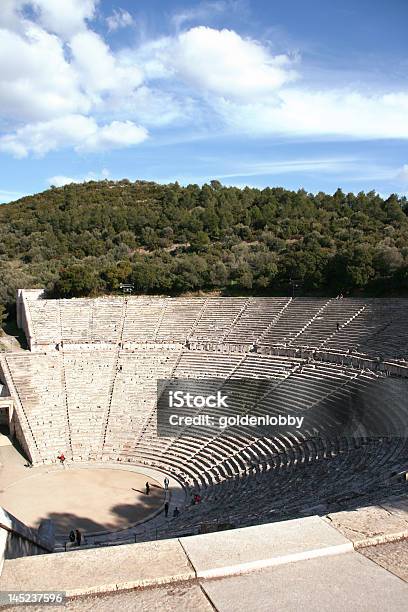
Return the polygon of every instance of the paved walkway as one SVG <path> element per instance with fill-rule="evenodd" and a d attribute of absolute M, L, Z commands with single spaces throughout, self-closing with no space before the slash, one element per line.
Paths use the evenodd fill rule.
<path fill-rule="evenodd" d="M 408 596 L 408 585 L 357 552 L 312 559 L 233 577 L 202 582 L 205 592 L 218 612 L 235 612 L 243 607 L 246 612 L 298 612 L 302 609 L 306 612 L 343 612 L 348 609 L 357 612 L 406 612 Z"/>
<path fill-rule="evenodd" d="M 12 444 L 8 436 L 5 435 L 0 432 L 0 447 L 5 447 L 12 446 Z"/>
<path fill-rule="evenodd" d="M 12 444 L 9 437 L 0 432 L 0 494 L 11 484 L 16 481 L 26 477 L 30 475 L 30 470 L 25 467 L 27 461 Z"/>
<path fill-rule="evenodd" d="M 401 540 L 403 541 L 392 542 L 380 545 L 359 549 L 359 552 L 379 565 L 400 578 L 406 582 L 408 582 L 408 540 Z"/>
<path fill-rule="evenodd" d="M 291 562 L 246 573 L 215 579 L 197 579 L 175 550 L 176 540 L 165 542 L 166 550 L 148 550 L 158 545 L 152 542 L 144 552 L 131 545 L 129 551 L 133 554 L 133 559 L 126 553 L 121 561 L 121 550 L 129 547 L 115 547 L 112 561 L 116 563 L 123 580 L 130 580 L 129 569 L 140 563 L 139 550 L 150 559 L 150 568 L 156 563 L 158 586 L 106 594 L 96 594 L 69 600 L 65 607 L 51 606 L 54 612 L 89 612 L 96 610 L 103 612 L 119 609 L 124 611 L 157 612 L 164 610 L 168 612 L 211 612 L 234 612 L 243 609 L 247 612 L 329 612 L 342 612 L 347 609 L 356 612 L 407 612 L 408 584 L 358 552 L 353 552 L 306 559 L 296 562 Z M 19 606 L 18 610 L 29 612 L 45 612 L 46 606 Z M 149 571 L 145 563 L 140 568 L 143 579 L 148 578 Z M 185 581 L 172 584 L 170 580 L 184 575 Z M 168 584 L 160 584 L 161 575 L 167 575 Z M 82 567 L 85 559 L 78 559 Z M 86 555 L 87 550 L 75 555 Z M 155 575 L 150 570 L 151 578 Z"/>
<path fill-rule="evenodd" d="M 111 612 L 115 610 L 126 612 L 214 612 L 214 608 L 209 601 L 204 591 L 199 584 L 192 582 L 173 585 L 169 585 L 148 589 L 93 596 L 71 600 L 66 606 L 40 606 L 32 605 L 13 608 L 16 612 L 58 612 Z"/>

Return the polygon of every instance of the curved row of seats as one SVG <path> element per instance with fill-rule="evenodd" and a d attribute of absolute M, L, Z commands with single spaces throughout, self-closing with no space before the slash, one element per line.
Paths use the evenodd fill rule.
<path fill-rule="evenodd" d="M 32 351 L 58 345 L 62 342 L 67 347 L 107 344 L 139 345 L 143 343 L 174 344 L 199 343 L 212 343 L 220 345 L 249 345 L 320 349 L 346 352 L 352 350 L 372 356 L 391 357 L 395 359 L 408 359 L 408 327 L 406 323 L 408 312 L 408 299 L 338 299 L 316 298 L 170 298 L 154 297 L 109 297 L 94 299 L 48 300 L 26 298 L 24 305 L 28 310 Z"/>
<path fill-rule="evenodd" d="M 359 448 L 345 448 L 333 457 L 299 465 L 277 466 L 268 470 L 260 470 L 254 467 L 252 471 L 239 477 L 231 478 L 207 488 L 200 505 L 186 508 L 182 515 L 171 523 L 171 530 L 183 532 L 199 528 L 201 524 L 214 522 L 231 523 L 235 526 L 244 526 L 318 512 L 325 513 L 344 509 L 369 501 L 371 502 L 395 491 L 400 485 L 390 486 L 386 479 L 392 466 L 408 462 L 408 447 L 399 440 L 390 440 L 366 441 L 362 440 Z"/>

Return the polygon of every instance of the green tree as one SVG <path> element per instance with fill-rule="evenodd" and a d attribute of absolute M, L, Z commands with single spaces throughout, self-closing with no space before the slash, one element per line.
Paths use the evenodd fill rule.
<path fill-rule="evenodd" d="M 52 290 L 53 294 L 63 298 L 90 296 L 97 295 L 101 288 L 101 283 L 96 271 L 87 266 L 79 264 L 75 264 L 61 270 L 58 280 L 55 283 Z"/>
<path fill-rule="evenodd" d="M 288 291 L 288 278 L 301 278 L 303 294 L 346 290 L 369 294 L 374 290 L 381 295 L 391 290 L 395 296 L 407 294 L 406 269 L 408 258 L 408 206 L 406 198 L 393 195 L 385 200 L 373 191 L 346 195 L 340 188 L 332 195 L 320 192 L 315 195 L 300 189 L 296 192 L 274 187 L 264 189 L 225 187 L 218 180 L 202 186 L 159 185 L 148 181 L 105 181 L 65 185 L 0 206 L 0 302 L 11 313 L 17 289 L 23 287 L 47 287 L 57 296 L 94 295 L 104 291 L 116 291 L 120 282 L 133 281 L 139 292 L 176 292 L 221 289 L 231 286 L 246 293 L 251 289 L 266 293 L 279 287 L 281 291 Z"/>
<path fill-rule="evenodd" d="M 203 251 L 207 249 L 211 243 L 211 242 L 207 233 L 203 231 L 199 231 L 192 237 L 191 242 L 191 248 L 196 251 Z"/>

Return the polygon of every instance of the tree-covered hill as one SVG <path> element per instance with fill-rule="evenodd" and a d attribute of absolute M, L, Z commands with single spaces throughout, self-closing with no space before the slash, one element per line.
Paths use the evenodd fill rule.
<path fill-rule="evenodd" d="M 374 193 L 346 194 L 339 190 L 333 195 L 289 191 L 281 188 L 264 189 L 224 187 L 217 181 L 203 186 L 158 185 L 154 183 L 122 180 L 67 185 L 0 206 L 0 304 L 13 305 L 16 287 L 46 287 L 52 296 L 95 295 L 116 290 L 121 282 L 133 283 L 136 291 L 168 294 L 197 291 L 220 290 L 225 293 L 288 294 L 292 280 L 296 281 L 298 294 L 335 294 L 408 295 L 408 205 L 406 199 L 392 196 L 385 200 Z"/>

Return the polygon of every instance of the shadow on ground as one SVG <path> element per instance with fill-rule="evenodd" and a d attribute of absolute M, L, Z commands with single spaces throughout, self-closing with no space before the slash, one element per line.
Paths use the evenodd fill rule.
<path fill-rule="evenodd" d="M 141 521 L 157 511 L 163 511 L 164 499 L 160 496 L 145 495 L 142 499 L 138 498 L 134 504 L 121 504 L 113 505 L 109 510 L 114 517 L 113 521 L 100 523 L 91 516 L 87 515 L 85 507 L 83 515 L 80 515 L 68 512 L 63 513 L 51 512 L 42 518 L 51 519 L 54 523 L 57 536 L 61 535 L 68 537 L 69 532 L 73 529 L 79 529 L 86 534 L 105 531 L 114 531 L 128 528 L 137 522 Z"/>

